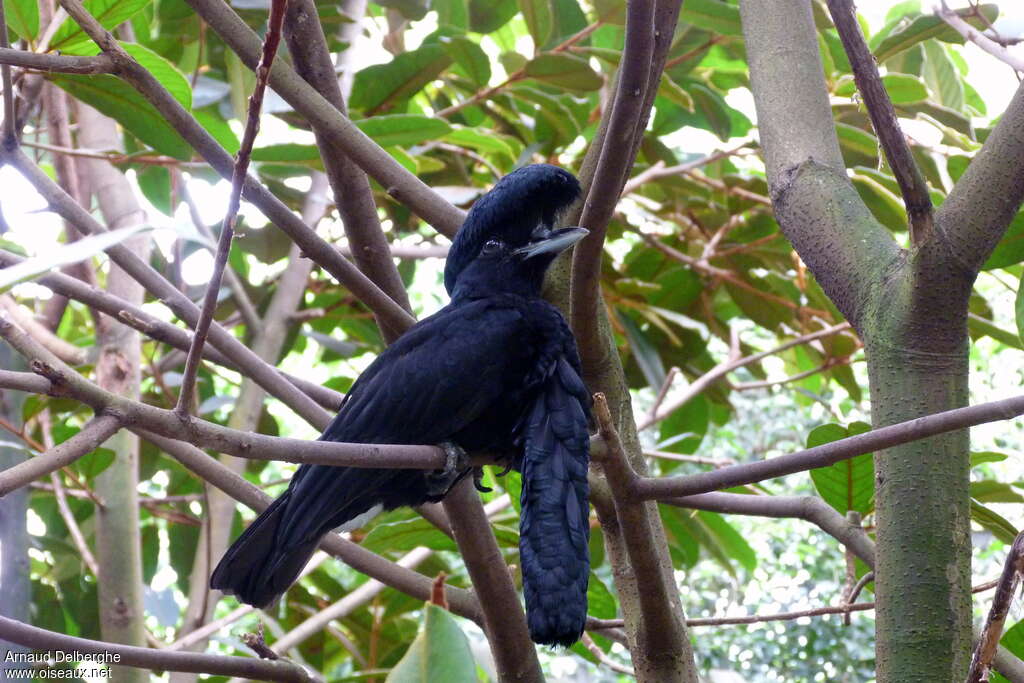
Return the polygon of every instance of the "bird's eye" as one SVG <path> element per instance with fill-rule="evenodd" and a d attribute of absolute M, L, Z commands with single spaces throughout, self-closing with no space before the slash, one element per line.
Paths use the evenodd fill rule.
<path fill-rule="evenodd" d="M 498 240 L 488 240 L 484 245 L 482 249 L 482 253 L 490 255 L 498 253 L 503 247 L 503 243 Z"/>

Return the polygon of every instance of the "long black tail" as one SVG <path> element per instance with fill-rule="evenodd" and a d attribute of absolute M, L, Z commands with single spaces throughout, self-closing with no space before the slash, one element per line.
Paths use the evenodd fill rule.
<path fill-rule="evenodd" d="M 381 488 L 396 471 L 305 465 L 297 471 L 287 491 L 278 498 L 235 540 L 211 575 L 210 587 L 238 597 L 243 602 L 258 607 L 270 605 L 292 585 L 314 552 L 321 538 L 328 532 L 351 521 L 380 504 L 386 504 Z"/>
<path fill-rule="evenodd" d="M 521 472 L 523 484 L 521 498 L 520 551 L 528 625 L 533 641 L 544 644 L 570 646 L 581 636 L 586 622 L 589 569 L 588 481 L 589 439 L 587 425 L 586 392 L 577 374 L 564 359 L 560 359 L 556 370 L 546 382 L 542 393 L 532 406 L 522 430 L 525 443 Z"/>

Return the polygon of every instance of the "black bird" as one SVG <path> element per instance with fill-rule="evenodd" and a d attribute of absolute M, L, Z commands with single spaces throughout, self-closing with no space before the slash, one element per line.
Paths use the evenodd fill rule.
<path fill-rule="evenodd" d="M 559 311 L 540 297 L 544 275 L 553 258 L 587 234 L 583 228 L 554 229 L 555 218 L 579 197 L 579 185 L 570 172 L 540 163 L 519 169 L 503 178 L 473 206 L 452 245 L 445 268 L 445 285 L 451 295 L 451 304 L 415 325 L 384 351 L 354 383 L 339 412 L 319 439 L 340 442 L 446 445 L 450 465 L 442 472 L 301 465 L 287 488 L 235 541 L 212 574 L 210 585 L 259 608 L 269 605 L 292 584 L 324 535 L 336 527 L 356 528 L 379 510 L 440 501 L 454 483 L 470 471 L 463 451 L 484 450 L 515 453 L 511 465 L 522 472 L 520 546 L 524 591 L 530 635 L 536 643 L 569 646 L 579 638 L 585 625 L 589 566 L 588 521 L 589 395 L 580 378 L 580 365 L 573 336 Z"/>

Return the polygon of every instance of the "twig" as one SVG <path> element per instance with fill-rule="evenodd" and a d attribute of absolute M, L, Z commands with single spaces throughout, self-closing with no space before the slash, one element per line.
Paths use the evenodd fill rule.
<path fill-rule="evenodd" d="M 710 384 L 740 367 L 754 363 L 795 346 L 805 344 L 840 332 L 850 328 L 850 323 L 844 322 L 818 331 L 797 337 L 769 350 L 741 358 L 734 358 L 732 348 L 728 360 L 720 363 L 692 383 L 684 394 L 662 409 L 652 418 L 645 420 L 638 425 L 638 430 L 643 430 L 662 420 L 701 392 Z"/>
<path fill-rule="evenodd" d="M 267 86 L 270 72 L 282 35 L 282 27 L 288 0 L 272 0 L 267 30 L 260 59 L 256 71 L 256 84 L 249 100 L 246 126 L 239 151 L 236 156 L 227 212 L 223 221 L 212 273 L 186 362 L 177 405 L 174 411 L 183 419 L 187 419 L 193 409 L 193 392 L 202 351 L 211 324 L 219 290 L 234 234 L 234 225 L 240 205 L 241 196 L 255 139 L 258 133 L 264 93 Z"/>
<path fill-rule="evenodd" d="M 642 185 L 660 178 L 683 174 L 687 174 L 692 171 L 727 157 L 740 154 L 744 149 L 750 146 L 750 142 L 746 141 L 729 149 L 715 152 L 707 156 L 688 162 L 672 166 L 666 166 L 661 160 L 628 180 L 622 189 L 621 196 L 625 196 L 639 189 Z"/>
<path fill-rule="evenodd" d="M 911 240 L 914 245 L 921 245 L 929 239 L 933 228 L 933 216 L 932 205 L 927 185 L 911 154 L 907 141 L 900 128 L 892 102 L 882 82 L 875 59 L 866 43 L 858 22 L 852 0 L 827 0 L 831 15 L 852 67 L 856 84 L 867 108 L 874 129 L 898 184 L 907 210 Z"/>
<path fill-rule="evenodd" d="M 34 627 L 15 620 L 0 616 L 0 638 L 39 651 L 55 651 L 70 652 L 102 658 L 96 661 L 110 662 L 117 655 L 119 665 L 162 671 L 178 671 L 230 676 L 235 675 L 257 680 L 280 681 L 287 683 L 307 683 L 315 680 L 301 668 L 289 662 L 283 661 L 272 662 L 249 658 L 193 653 L 184 653 L 130 646 L 69 636 Z"/>
<path fill-rule="evenodd" d="M 613 671 L 635 677 L 636 675 L 632 668 L 623 665 L 609 657 L 594 641 L 589 634 L 585 632 L 581 637 L 581 641 L 588 651 L 597 658 L 599 662 Z"/>
<path fill-rule="evenodd" d="M 1010 52 L 1006 47 L 989 38 L 966 22 L 957 11 L 951 10 L 944 1 L 942 4 L 933 8 L 934 13 L 967 40 L 973 43 L 983 50 L 1011 67 L 1018 72 L 1024 72 L 1024 60 Z"/>
<path fill-rule="evenodd" d="M 767 388 L 784 384 L 795 382 L 828 370 L 836 366 L 849 364 L 850 360 L 848 356 L 843 358 L 828 358 L 825 362 L 814 368 L 777 380 L 767 380 L 733 384 L 732 388 L 739 391 Z"/>
<path fill-rule="evenodd" d="M 682 477 L 638 479 L 632 486 L 631 494 L 639 499 L 661 499 L 692 495 L 760 481 L 829 465 L 860 455 L 985 423 L 1012 419 L 1024 413 L 1024 395 L 1012 398 L 944 411 L 875 429 L 869 432 L 769 460 L 747 463 Z"/>
<path fill-rule="evenodd" d="M 845 615 L 857 611 L 867 611 L 875 608 L 875 602 L 846 604 L 836 606 L 829 606 L 800 611 L 738 617 L 702 618 L 687 619 L 687 626 L 714 626 L 750 624 L 777 621 L 789 621 L 801 618 L 837 614 Z"/>
<path fill-rule="evenodd" d="M 717 467 L 723 467 L 736 464 L 736 461 L 730 458 L 715 458 L 691 455 L 686 455 L 656 450 L 642 452 L 645 457 L 651 457 L 660 459 L 671 460 L 682 462 L 689 462 Z"/>
<path fill-rule="evenodd" d="M 17 139 L 14 101 L 15 97 L 9 64 L 0 62 L 0 84 L 3 88 L 3 107 L 4 115 L 2 133 L 2 139 L 0 139 L 0 146 L 5 148 L 17 146 Z M 9 49 L 8 31 L 3 0 L 0 0 L 0 49 Z"/>
<path fill-rule="evenodd" d="M 96 450 L 100 445 L 121 428 L 121 421 L 116 415 L 100 414 L 84 425 L 80 431 L 69 439 L 39 455 L 0 472 L 0 497 L 35 480 L 53 472 Z"/>
<path fill-rule="evenodd" d="M 104 55 L 90 56 L 68 56 L 49 54 L 43 54 L 5 47 L 0 47 L 0 64 L 21 67 L 31 70 L 50 73 L 65 73 L 91 75 L 95 74 L 112 73 L 114 68 L 112 60 Z"/>
<path fill-rule="evenodd" d="M 50 330 L 35 319 L 33 315 L 7 294 L 0 296 L 0 308 L 4 309 L 18 325 L 66 363 L 73 365 L 83 365 L 86 361 L 86 351 L 58 337 Z"/>
<path fill-rule="evenodd" d="M 1011 546 L 1004 565 L 982 635 L 975 649 L 966 681 L 968 683 L 980 683 L 988 680 L 988 673 L 1010 608 L 1014 593 L 1024 571 L 1024 533 L 1018 535 Z"/>

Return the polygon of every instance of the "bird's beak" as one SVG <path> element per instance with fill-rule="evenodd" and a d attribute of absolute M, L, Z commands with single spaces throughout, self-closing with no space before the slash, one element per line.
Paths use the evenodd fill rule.
<path fill-rule="evenodd" d="M 531 242 L 526 245 L 515 250 L 513 254 L 523 259 L 527 259 L 544 254 L 558 254 L 579 241 L 589 233 L 587 229 L 580 227 L 568 227 L 556 230 L 535 230 L 531 237 Z"/>

